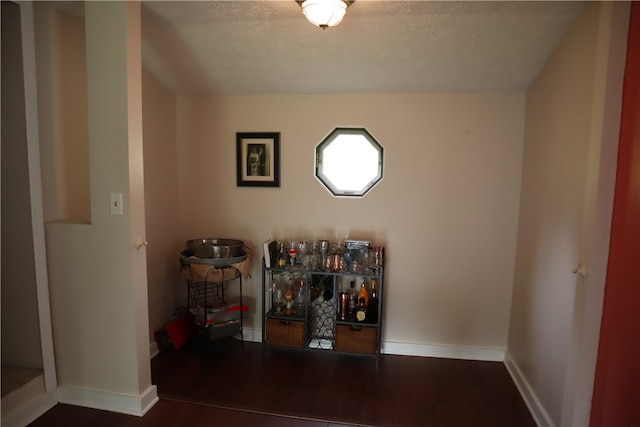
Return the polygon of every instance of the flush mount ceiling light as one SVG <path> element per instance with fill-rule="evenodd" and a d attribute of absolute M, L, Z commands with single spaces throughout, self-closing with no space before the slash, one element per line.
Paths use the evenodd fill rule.
<path fill-rule="evenodd" d="M 342 21 L 347 9 L 354 0 L 296 0 L 301 7 L 303 13 L 308 20 L 314 25 L 324 29 L 338 25 Z"/>

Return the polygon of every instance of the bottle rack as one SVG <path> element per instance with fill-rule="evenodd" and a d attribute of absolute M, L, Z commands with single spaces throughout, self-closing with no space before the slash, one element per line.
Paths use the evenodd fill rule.
<path fill-rule="evenodd" d="M 262 260 L 262 286 L 263 296 L 262 313 L 262 341 L 264 345 L 293 348 L 303 350 L 315 350 L 374 357 L 378 367 L 381 345 L 383 287 L 383 267 L 372 270 L 354 272 L 305 269 L 300 266 L 291 266 L 268 268 Z M 361 323 L 355 320 L 355 316 L 349 316 L 344 320 L 340 320 L 339 294 L 348 288 L 350 281 L 355 280 L 358 288 L 363 281 L 368 284 L 375 278 L 378 297 L 375 309 L 377 314 L 374 318 Z M 275 294 L 278 287 L 282 289 L 293 287 L 292 313 L 285 313 L 286 306 L 278 310 L 279 305 Z M 299 288 L 303 288 L 302 293 L 304 299 L 295 298 Z"/>

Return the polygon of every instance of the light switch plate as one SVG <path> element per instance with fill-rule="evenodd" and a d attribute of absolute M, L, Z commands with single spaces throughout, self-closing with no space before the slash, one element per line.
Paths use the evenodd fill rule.
<path fill-rule="evenodd" d="M 122 193 L 111 193 L 110 196 L 110 213 L 113 215 L 123 215 L 122 198 Z"/>

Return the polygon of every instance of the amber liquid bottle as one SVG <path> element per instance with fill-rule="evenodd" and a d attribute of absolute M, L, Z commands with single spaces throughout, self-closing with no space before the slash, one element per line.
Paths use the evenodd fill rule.
<path fill-rule="evenodd" d="M 358 301 L 360 302 L 360 300 L 364 299 L 364 305 L 365 309 L 368 305 L 369 301 L 369 293 L 366 287 L 366 285 L 364 281 L 363 282 L 357 296 Z"/>

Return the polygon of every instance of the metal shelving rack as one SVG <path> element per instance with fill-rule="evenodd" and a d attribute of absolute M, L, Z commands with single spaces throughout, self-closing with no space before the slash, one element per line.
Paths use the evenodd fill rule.
<path fill-rule="evenodd" d="M 244 349 L 243 330 L 243 281 L 241 272 L 233 266 L 229 266 L 220 269 L 222 273 L 220 279 L 212 280 L 202 280 L 186 279 L 187 289 L 187 308 L 193 323 L 200 334 L 210 340 L 239 335 L 242 349 Z M 229 284 L 234 281 L 238 281 L 240 312 L 239 319 L 218 324 L 207 320 L 211 310 L 220 309 L 226 306 L 225 293 Z M 182 268 L 189 268 L 183 264 Z"/>
<path fill-rule="evenodd" d="M 279 268 L 268 268 L 262 259 L 262 290 L 263 294 L 262 313 L 262 341 L 264 345 L 281 346 L 300 349 L 326 351 L 372 357 L 376 358 L 376 368 L 379 364 L 383 314 L 384 275 L 382 265 L 374 271 L 360 271 L 354 272 L 346 271 L 308 270 L 298 266 Z M 338 317 L 339 309 L 339 293 L 345 290 L 350 280 L 356 280 L 357 286 L 362 280 L 369 281 L 377 278 L 377 292 L 378 296 L 377 317 L 374 322 L 359 323 L 352 318 L 342 320 Z M 277 313 L 274 303 L 272 285 L 279 276 L 295 283 L 295 278 L 302 278 L 306 282 L 304 305 L 295 306 L 295 314 Z M 372 351 L 364 350 L 348 345 L 346 350 L 337 339 L 361 338 L 358 333 L 364 329 L 372 339 L 367 345 Z M 298 329 L 290 326 L 300 326 L 303 331 L 303 340 L 298 335 Z"/>

